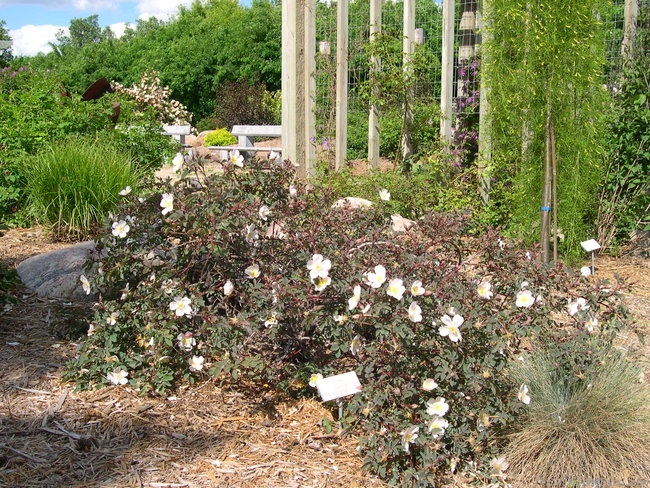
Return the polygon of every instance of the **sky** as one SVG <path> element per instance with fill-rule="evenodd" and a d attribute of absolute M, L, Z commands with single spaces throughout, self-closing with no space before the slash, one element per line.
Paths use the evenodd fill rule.
<path fill-rule="evenodd" d="M 193 0 L 0 0 L 0 20 L 5 20 L 5 27 L 13 41 L 12 52 L 14 56 L 32 56 L 40 52 L 47 53 L 52 49 L 47 43 L 55 40 L 56 33 L 62 29 L 66 34 L 71 20 L 75 18 L 84 18 L 97 14 L 100 27 L 110 27 L 118 37 L 122 34 L 128 22 L 135 28 L 136 20 L 154 17 L 164 21 L 175 14 L 180 5 L 190 6 Z"/>

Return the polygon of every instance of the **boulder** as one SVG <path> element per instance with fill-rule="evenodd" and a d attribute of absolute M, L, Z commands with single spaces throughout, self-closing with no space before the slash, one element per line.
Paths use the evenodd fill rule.
<path fill-rule="evenodd" d="M 346 197 L 336 201 L 332 206 L 332 208 L 343 208 L 360 209 L 372 207 L 373 203 L 370 201 L 362 198 L 354 197 Z"/>
<path fill-rule="evenodd" d="M 214 130 L 206 130 L 194 135 L 190 135 L 186 136 L 185 141 L 186 145 L 193 147 L 200 147 L 205 145 L 205 137 Z"/>
<path fill-rule="evenodd" d="M 394 233 L 404 232 L 410 229 L 416 222 L 412 220 L 405 218 L 398 214 L 395 214 L 391 216 L 392 223 L 391 227 Z"/>
<path fill-rule="evenodd" d="M 100 259 L 102 253 L 98 251 L 93 241 L 86 241 L 61 249 L 30 257 L 17 266 L 17 272 L 24 285 L 29 289 L 44 297 L 83 301 L 90 301 L 95 299 L 96 295 L 86 293 L 83 289 L 80 279 L 81 275 L 85 275 L 91 283 L 94 272 L 86 268 L 89 259 Z"/>

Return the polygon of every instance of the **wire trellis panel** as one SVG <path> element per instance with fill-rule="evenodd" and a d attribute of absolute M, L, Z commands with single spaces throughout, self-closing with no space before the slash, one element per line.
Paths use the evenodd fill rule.
<path fill-rule="evenodd" d="M 363 157 L 367 147 L 370 72 L 371 68 L 369 40 L 370 30 L 370 0 L 351 0 L 349 4 L 348 41 L 348 148 L 351 157 Z M 336 92 L 336 28 L 337 6 L 335 1 L 318 0 L 316 15 L 316 40 L 317 50 L 316 73 L 316 130 L 318 142 L 325 151 L 329 151 L 335 132 Z M 479 29 L 481 0 L 455 0 L 453 84 L 453 104 L 455 113 L 476 109 L 478 115 L 478 90 L 480 30 Z M 442 28 L 442 0 L 416 0 L 416 26 L 423 34 L 422 44 L 416 47 L 417 63 L 412 92 L 416 100 L 439 104 L 441 88 Z M 614 0 L 600 13 L 604 28 L 605 82 L 611 86 L 620 75 L 622 41 L 624 30 L 624 0 Z M 401 54 L 403 34 L 403 1 L 385 0 L 382 4 L 381 37 L 387 48 Z M 394 137 L 397 123 L 384 107 L 379 116 L 382 129 L 382 147 L 387 137 Z M 382 70 L 401 69 L 402 57 L 398 55 L 381 60 Z M 650 12 L 650 0 L 637 0 L 640 12 Z M 432 125 L 439 125 L 439 120 L 431 120 Z M 454 115 L 453 125 L 457 126 Z"/>

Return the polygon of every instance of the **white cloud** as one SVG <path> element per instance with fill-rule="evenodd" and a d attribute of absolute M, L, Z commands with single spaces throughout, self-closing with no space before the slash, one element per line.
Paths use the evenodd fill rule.
<path fill-rule="evenodd" d="M 92 3 L 88 0 L 73 0 L 72 4 L 74 8 L 80 10 L 84 10 L 90 7 Z"/>
<path fill-rule="evenodd" d="M 117 23 L 111 24 L 109 27 L 115 36 L 117 38 L 121 38 L 124 33 L 128 25 L 129 26 L 133 27 L 132 24 L 123 22 L 119 22 Z"/>
<path fill-rule="evenodd" d="M 138 2 L 136 7 L 139 13 L 139 18 L 146 20 L 151 17 L 155 17 L 160 20 L 168 20 L 170 16 L 176 14 L 180 5 L 190 6 L 192 4 L 192 0 L 142 0 Z"/>
<path fill-rule="evenodd" d="M 40 52 L 45 53 L 51 52 L 52 48 L 48 43 L 56 41 L 56 34 L 62 29 L 67 36 L 68 32 L 67 27 L 48 24 L 46 25 L 26 25 L 18 29 L 9 31 L 9 35 L 13 41 L 12 51 L 14 56 L 34 56 Z"/>

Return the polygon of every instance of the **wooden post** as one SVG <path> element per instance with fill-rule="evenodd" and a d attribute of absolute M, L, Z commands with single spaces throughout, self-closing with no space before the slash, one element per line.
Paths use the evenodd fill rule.
<path fill-rule="evenodd" d="M 557 196 L 557 171 L 556 146 L 554 128 L 553 122 L 551 118 L 549 125 L 549 136 L 551 159 L 552 183 L 552 216 L 554 232 L 553 241 L 553 261 L 556 267 L 557 266 L 558 260 L 558 252 L 557 248 L 558 236 L 558 219 Z"/>
<path fill-rule="evenodd" d="M 305 97 L 304 115 L 305 125 L 304 141 L 305 155 L 305 176 L 308 180 L 316 175 L 316 122 L 315 109 L 316 87 L 315 73 L 316 69 L 316 0 L 305 0 L 305 18 L 304 49 L 305 55 L 303 77 L 304 75 Z"/>
<path fill-rule="evenodd" d="M 379 111 L 376 103 L 371 101 L 369 115 L 368 142 L 368 161 L 371 168 L 379 168 L 380 144 Z M 370 29 L 369 38 L 371 43 L 376 39 L 376 35 L 381 32 L 382 14 L 382 0 L 370 0 Z M 370 62 L 370 69 L 374 72 L 379 72 L 381 68 L 381 61 L 377 56 L 372 56 Z M 372 90 L 373 97 L 376 97 L 378 93 L 378 87 L 373 85 Z"/>
<path fill-rule="evenodd" d="M 478 155 L 477 165 L 479 182 L 479 192 L 483 204 L 487 204 L 489 200 L 489 196 L 491 188 L 490 175 L 490 166 L 492 149 L 489 96 L 489 87 L 485 76 L 481 76 L 479 91 L 480 90 Z M 491 16 L 490 7 L 490 0 L 483 0 L 481 9 L 477 13 L 477 26 L 481 34 L 478 41 L 481 58 L 481 72 L 484 73 L 484 67 L 488 65 L 489 61 L 489 51 L 484 48 L 484 44 L 488 42 L 490 38 L 489 31 L 486 27 L 485 18 Z"/>
<path fill-rule="evenodd" d="M 283 158 L 296 163 L 297 150 L 296 143 L 296 117 L 297 89 L 295 73 L 296 61 L 296 29 L 298 0 L 284 0 L 282 4 L 282 49 L 281 64 L 282 76 L 281 80 L 282 102 L 282 136 Z"/>
<path fill-rule="evenodd" d="M 468 61 L 475 56 L 477 18 L 476 20 L 477 4 L 477 0 L 461 0 L 460 5 L 461 16 L 459 30 L 458 65 Z M 457 97 L 463 96 L 465 92 L 465 81 L 458 75 L 457 84 Z"/>
<path fill-rule="evenodd" d="M 313 111 L 314 87 L 312 80 L 314 74 L 315 38 L 315 22 L 313 18 L 315 9 L 315 0 L 287 0 L 282 3 L 282 135 L 283 157 L 290 160 L 297 165 L 297 177 L 306 180 L 314 171 L 315 150 L 310 140 L 314 133 Z"/>
<path fill-rule="evenodd" d="M 336 93 L 336 123 L 335 168 L 337 170 L 341 169 L 347 158 L 347 121 L 348 99 L 348 0 L 338 0 L 337 7 L 337 58 Z"/>
<path fill-rule="evenodd" d="M 547 114 L 546 133 L 545 154 L 544 175 L 544 184 L 541 208 L 541 233 L 540 242 L 542 253 L 542 263 L 548 263 L 550 259 L 550 218 L 551 204 L 552 182 L 552 142 L 551 138 L 552 130 L 552 121 L 550 107 Z"/>
<path fill-rule="evenodd" d="M 625 0 L 624 13 L 624 28 L 621 52 L 624 64 L 630 61 L 634 58 L 634 45 L 637 27 L 638 9 L 638 0 Z"/>
<path fill-rule="evenodd" d="M 402 150 L 402 157 L 404 161 L 408 161 L 414 152 L 414 146 L 411 133 L 413 120 L 412 105 L 414 94 L 412 78 L 413 74 L 412 58 L 413 58 L 415 35 L 415 0 L 404 0 L 403 9 L 403 69 L 407 86 L 406 98 L 404 102 L 404 115 L 401 144 Z"/>
<path fill-rule="evenodd" d="M 443 0 L 443 17 L 442 22 L 443 26 L 442 41 L 441 92 L 441 110 L 440 133 L 441 142 L 451 144 L 452 102 L 453 68 L 454 30 L 455 0 Z"/>

